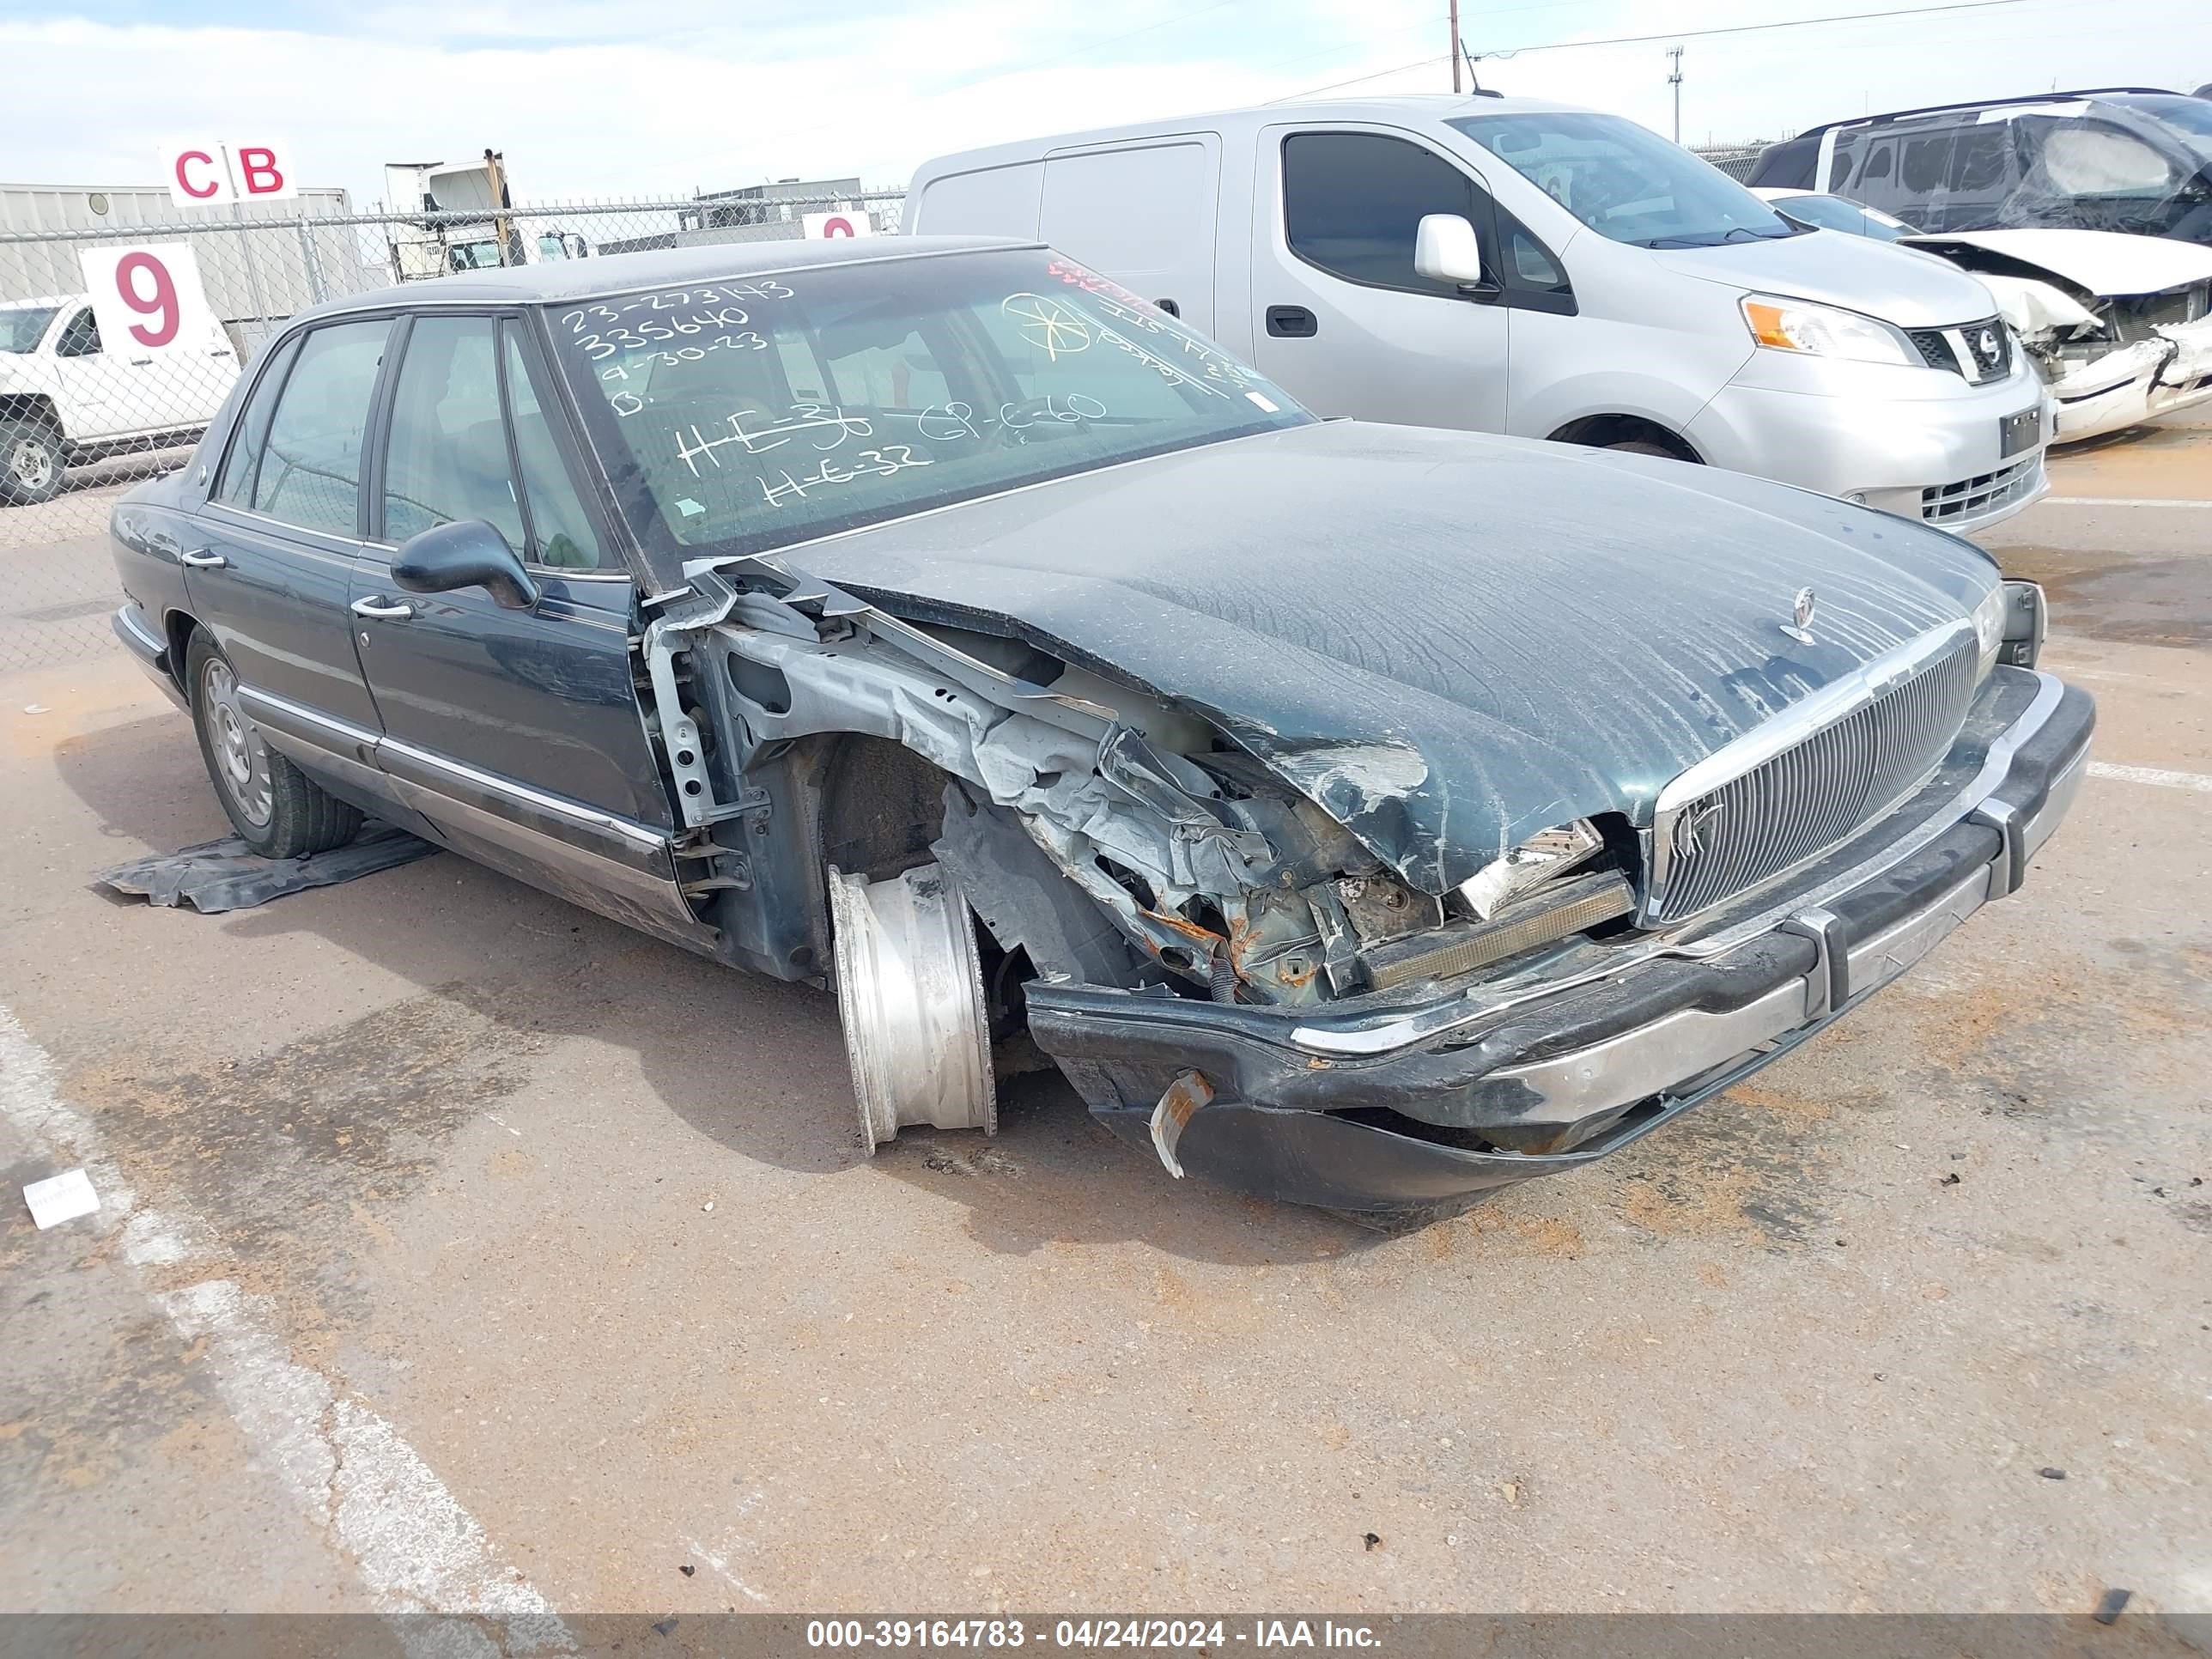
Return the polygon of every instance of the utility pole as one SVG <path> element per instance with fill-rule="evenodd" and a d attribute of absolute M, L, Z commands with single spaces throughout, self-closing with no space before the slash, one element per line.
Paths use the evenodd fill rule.
<path fill-rule="evenodd" d="M 1462 53 L 1458 0 L 1450 0 L 1449 13 L 1452 80 L 1452 90 L 1455 95 L 1462 91 L 1461 64 Z"/>
<path fill-rule="evenodd" d="M 1668 50 L 1667 56 L 1671 59 L 1671 71 L 1668 77 L 1668 82 L 1673 89 L 1674 109 L 1673 120 L 1673 141 L 1679 145 L 1680 139 L 1680 86 L 1683 78 L 1680 65 L 1684 49 L 1679 46 Z"/>

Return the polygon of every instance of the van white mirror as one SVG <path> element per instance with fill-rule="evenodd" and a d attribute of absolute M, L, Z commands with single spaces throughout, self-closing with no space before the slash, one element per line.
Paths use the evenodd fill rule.
<path fill-rule="evenodd" d="M 1414 255 L 1414 268 L 1420 276 L 1436 281 L 1457 284 L 1478 284 L 1486 281 L 1476 229 L 1467 218 L 1457 215 L 1431 214 L 1423 216 L 1418 224 Z"/>

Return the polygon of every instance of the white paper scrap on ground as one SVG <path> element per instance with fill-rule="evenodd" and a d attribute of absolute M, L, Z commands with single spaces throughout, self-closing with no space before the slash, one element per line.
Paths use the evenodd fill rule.
<path fill-rule="evenodd" d="M 23 1194 L 37 1228 L 41 1230 L 98 1211 L 99 1199 L 83 1169 L 80 1168 L 24 1186 Z"/>

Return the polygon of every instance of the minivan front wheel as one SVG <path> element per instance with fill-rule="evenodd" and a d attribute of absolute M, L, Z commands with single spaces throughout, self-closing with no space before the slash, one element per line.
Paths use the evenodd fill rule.
<path fill-rule="evenodd" d="M 283 754 L 270 746 L 242 704 L 236 672 L 205 630 L 196 630 L 186 653 L 186 683 L 199 745 L 219 802 L 239 836 L 259 856 L 274 859 L 295 858 L 335 848 L 353 840 L 363 822 L 360 810 L 326 793 Z"/>
<path fill-rule="evenodd" d="M 1602 447 L 1611 451 L 1674 459 L 1686 459 L 1677 451 L 1648 439 L 1630 439 L 1607 444 Z"/>

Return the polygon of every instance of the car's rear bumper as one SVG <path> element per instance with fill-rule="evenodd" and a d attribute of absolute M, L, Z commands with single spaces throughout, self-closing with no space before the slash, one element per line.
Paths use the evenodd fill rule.
<path fill-rule="evenodd" d="M 1592 1162 L 1771 1062 L 1912 966 L 1983 904 L 2017 889 L 2027 862 L 2066 812 L 2087 768 L 2094 704 L 2051 676 L 2002 668 L 1986 695 L 1985 728 L 1904 808 L 1762 900 L 1692 938 L 1626 946 L 1621 966 L 1583 972 L 1559 985 L 1457 987 L 1382 1012 L 1315 1017 L 1083 987 L 1032 983 L 1027 998 L 1030 1030 L 1109 1127 L 1180 1170 L 1277 1200 L 1371 1211 L 1419 1207 Z"/>
<path fill-rule="evenodd" d="M 137 605 L 127 603 L 115 612 L 112 624 L 114 634 L 131 656 L 179 708 L 187 708 L 175 665 L 172 665 L 170 647 L 150 625 Z"/>

